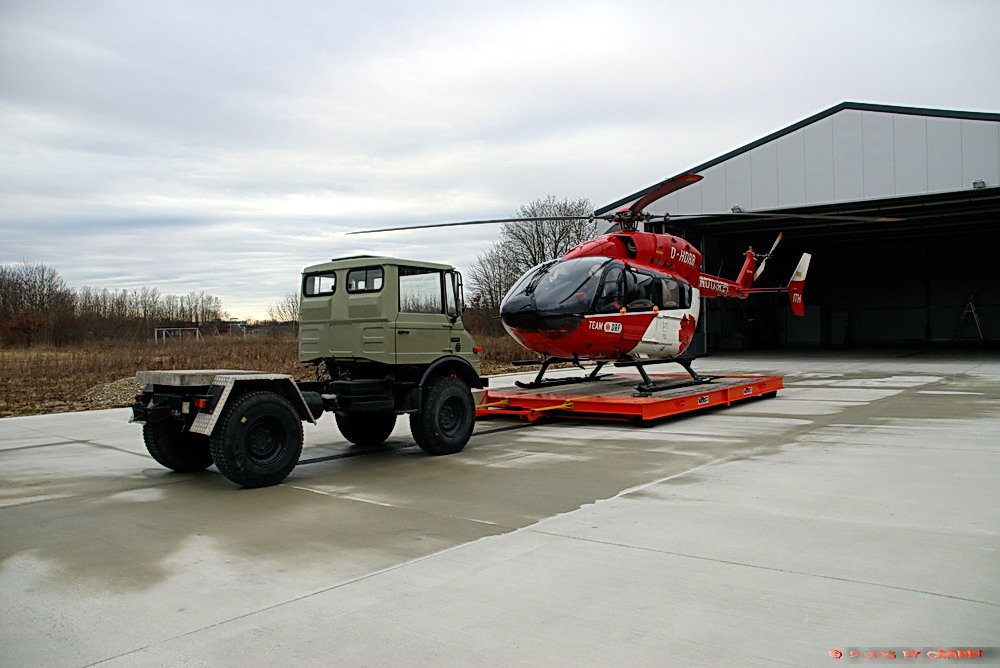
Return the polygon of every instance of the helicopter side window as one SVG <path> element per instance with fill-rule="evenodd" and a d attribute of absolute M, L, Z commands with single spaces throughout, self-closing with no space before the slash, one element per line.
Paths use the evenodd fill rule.
<path fill-rule="evenodd" d="M 626 307 L 628 311 L 644 311 L 651 310 L 657 302 L 661 301 L 662 291 L 659 280 L 650 275 L 633 271 L 627 271 L 626 277 L 625 296 Z"/>
<path fill-rule="evenodd" d="M 661 279 L 662 289 L 662 301 L 659 306 L 664 309 L 668 309 L 689 308 L 691 304 L 691 293 L 690 286 L 684 283 L 671 278 Z"/>
<path fill-rule="evenodd" d="M 621 285 L 622 271 L 621 267 L 617 264 L 612 264 L 605 273 L 595 303 L 595 312 L 600 313 L 616 313 L 621 309 L 622 305 Z"/>

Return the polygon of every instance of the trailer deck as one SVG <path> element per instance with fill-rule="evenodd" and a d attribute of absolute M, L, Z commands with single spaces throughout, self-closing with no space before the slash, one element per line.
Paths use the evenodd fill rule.
<path fill-rule="evenodd" d="M 641 423 L 710 407 L 727 406 L 738 401 L 760 397 L 773 397 L 783 386 L 783 378 L 779 376 L 715 376 L 706 382 L 693 385 L 683 383 L 691 379 L 686 375 L 650 375 L 651 379 L 659 383 L 677 382 L 684 385 L 651 393 L 638 392 L 636 386 L 641 380 L 638 376 L 616 374 L 598 380 L 540 389 L 503 388 L 486 390 L 477 406 L 477 418 L 506 415 L 532 421 L 545 417 L 552 418 L 563 417 L 636 422 Z"/>

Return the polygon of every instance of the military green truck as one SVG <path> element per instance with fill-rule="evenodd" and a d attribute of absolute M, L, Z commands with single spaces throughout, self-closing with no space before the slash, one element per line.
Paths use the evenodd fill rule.
<path fill-rule="evenodd" d="M 142 423 L 145 445 L 155 461 L 178 472 L 200 471 L 213 464 L 230 480 L 247 488 L 280 484 L 296 465 L 303 449 L 303 421 L 315 424 L 324 412 L 333 413 L 339 430 L 348 441 L 361 446 L 378 446 L 390 436 L 399 414 L 408 414 L 412 438 L 427 454 L 442 455 L 461 452 L 471 436 L 476 416 L 472 390 L 486 387 L 488 380 L 480 376 L 479 350 L 462 323 L 462 277 L 451 265 L 371 256 L 353 256 L 307 267 L 302 274 L 299 320 L 299 362 L 315 366 L 316 381 L 297 381 L 290 375 L 241 370 L 139 371 L 136 378 L 146 386 L 136 397 L 131 422 Z"/>

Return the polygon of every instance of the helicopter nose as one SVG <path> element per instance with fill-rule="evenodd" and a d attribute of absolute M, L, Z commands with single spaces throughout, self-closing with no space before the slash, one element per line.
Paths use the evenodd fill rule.
<path fill-rule="evenodd" d="M 576 329 L 583 321 L 582 315 L 569 313 L 557 313 L 538 309 L 532 300 L 524 296 L 516 296 L 503 304 L 501 308 L 501 319 L 504 324 L 511 329 L 519 332 L 532 333 L 536 332 L 548 338 L 557 338 L 565 335 Z"/>
<path fill-rule="evenodd" d="M 502 322 L 512 329 L 524 332 L 535 332 L 538 328 L 538 313 L 534 301 L 528 295 L 521 294 L 512 297 L 502 303 L 500 311 L 500 317 Z"/>

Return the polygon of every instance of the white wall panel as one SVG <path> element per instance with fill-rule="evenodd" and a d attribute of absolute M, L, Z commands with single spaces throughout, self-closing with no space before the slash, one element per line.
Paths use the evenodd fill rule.
<path fill-rule="evenodd" d="M 864 198 L 863 177 L 863 124 L 861 111 L 847 110 L 832 117 L 833 123 L 834 179 L 834 193 L 836 201 L 856 200 Z"/>
<path fill-rule="evenodd" d="M 801 205 L 806 201 L 806 185 L 804 135 L 804 130 L 799 130 L 775 140 L 778 166 L 778 206 L 783 207 Z"/>
<path fill-rule="evenodd" d="M 751 159 L 749 153 L 744 153 L 727 161 L 726 180 L 726 205 L 725 210 L 729 210 L 732 206 L 737 205 L 747 209 L 751 208 L 752 197 L 751 176 Z"/>
<path fill-rule="evenodd" d="M 833 145 L 833 127 L 832 118 L 826 118 L 803 128 L 804 136 L 806 192 L 806 204 L 815 204 L 832 202 L 834 198 L 834 168 Z"/>
<path fill-rule="evenodd" d="M 927 118 L 922 116 L 892 114 L 894 133 L 893 142 L 895 159 L 894 163 L 895 195 L 907 195 L 924 193 L 928 191 L 927 147 Z"/>
<path fill-rule="evenodd" d="M 725 163 L 711 167 L 701 173 L 704 177 L 702 183 L 702 204 L 705 211 L 714 213 L 727 211 L 730 209 L 726 205 L 726 194 Z"/>
<path fill-rule="evenodd" d="M 778 174 L 776 146 L 771 142 L 750 151 L 751 165 L 751 199 L 750 206 L 754 209 L 768 209 L 778 206 Z"/>
<path fill-rule="evenodd" d="M 686 187 L 677 192 L 678 201 L 677 210 L 678 213 L 682 211 L 686 213 L 702 213 L 704 210 L 702 203 L 703 181 L 702 181 Z"/>
<path fill-rule="evenodd" d="M 930 192 L 957 190 L 962 187 L 962 163 L 961 140 L 962 120 L 947 118 L 927 118 L 928 169 L 928 186 Z"/>
<path fill-rule="evenodd" d="M 660 215 L 667 213 L 677 214 L 682 213 L 696 213 L 694 212 L 683 211 L 679 208 L 678 201 L 678 193 L 676 192 L 658 200 L 646 208 L 646 211 L 651 214 Z"/>
<path fill-rule="evenodd" d="M 703 180 L 651 205 L 650 213 L 697 214 L 727 212 L 736 204 L 748 210 L 769 209 L 970 189 L 973 180 L 984 180 L 989 186 L 1000 185 L 1000 123 L 990 120 L 971 120 L 874 110 L 845 109 L 700 171 Z"/>
<path fill-rule="evenodd" d="M 893 123 L 892 114 L 866 112 L 862 114 L 863 136 L 863 171 L 864 197 L 869 198 L 889 197 L 895 194 Z"/>
<path fill-rule="evenodd" d="M 1000 181 L 1000 124 L 986 121 L 962 120 L 961 142 L 962 148 L 962 187 L 970 187 L 973 180 L 983 180 L 989 185 L 997 185 Z"/>

